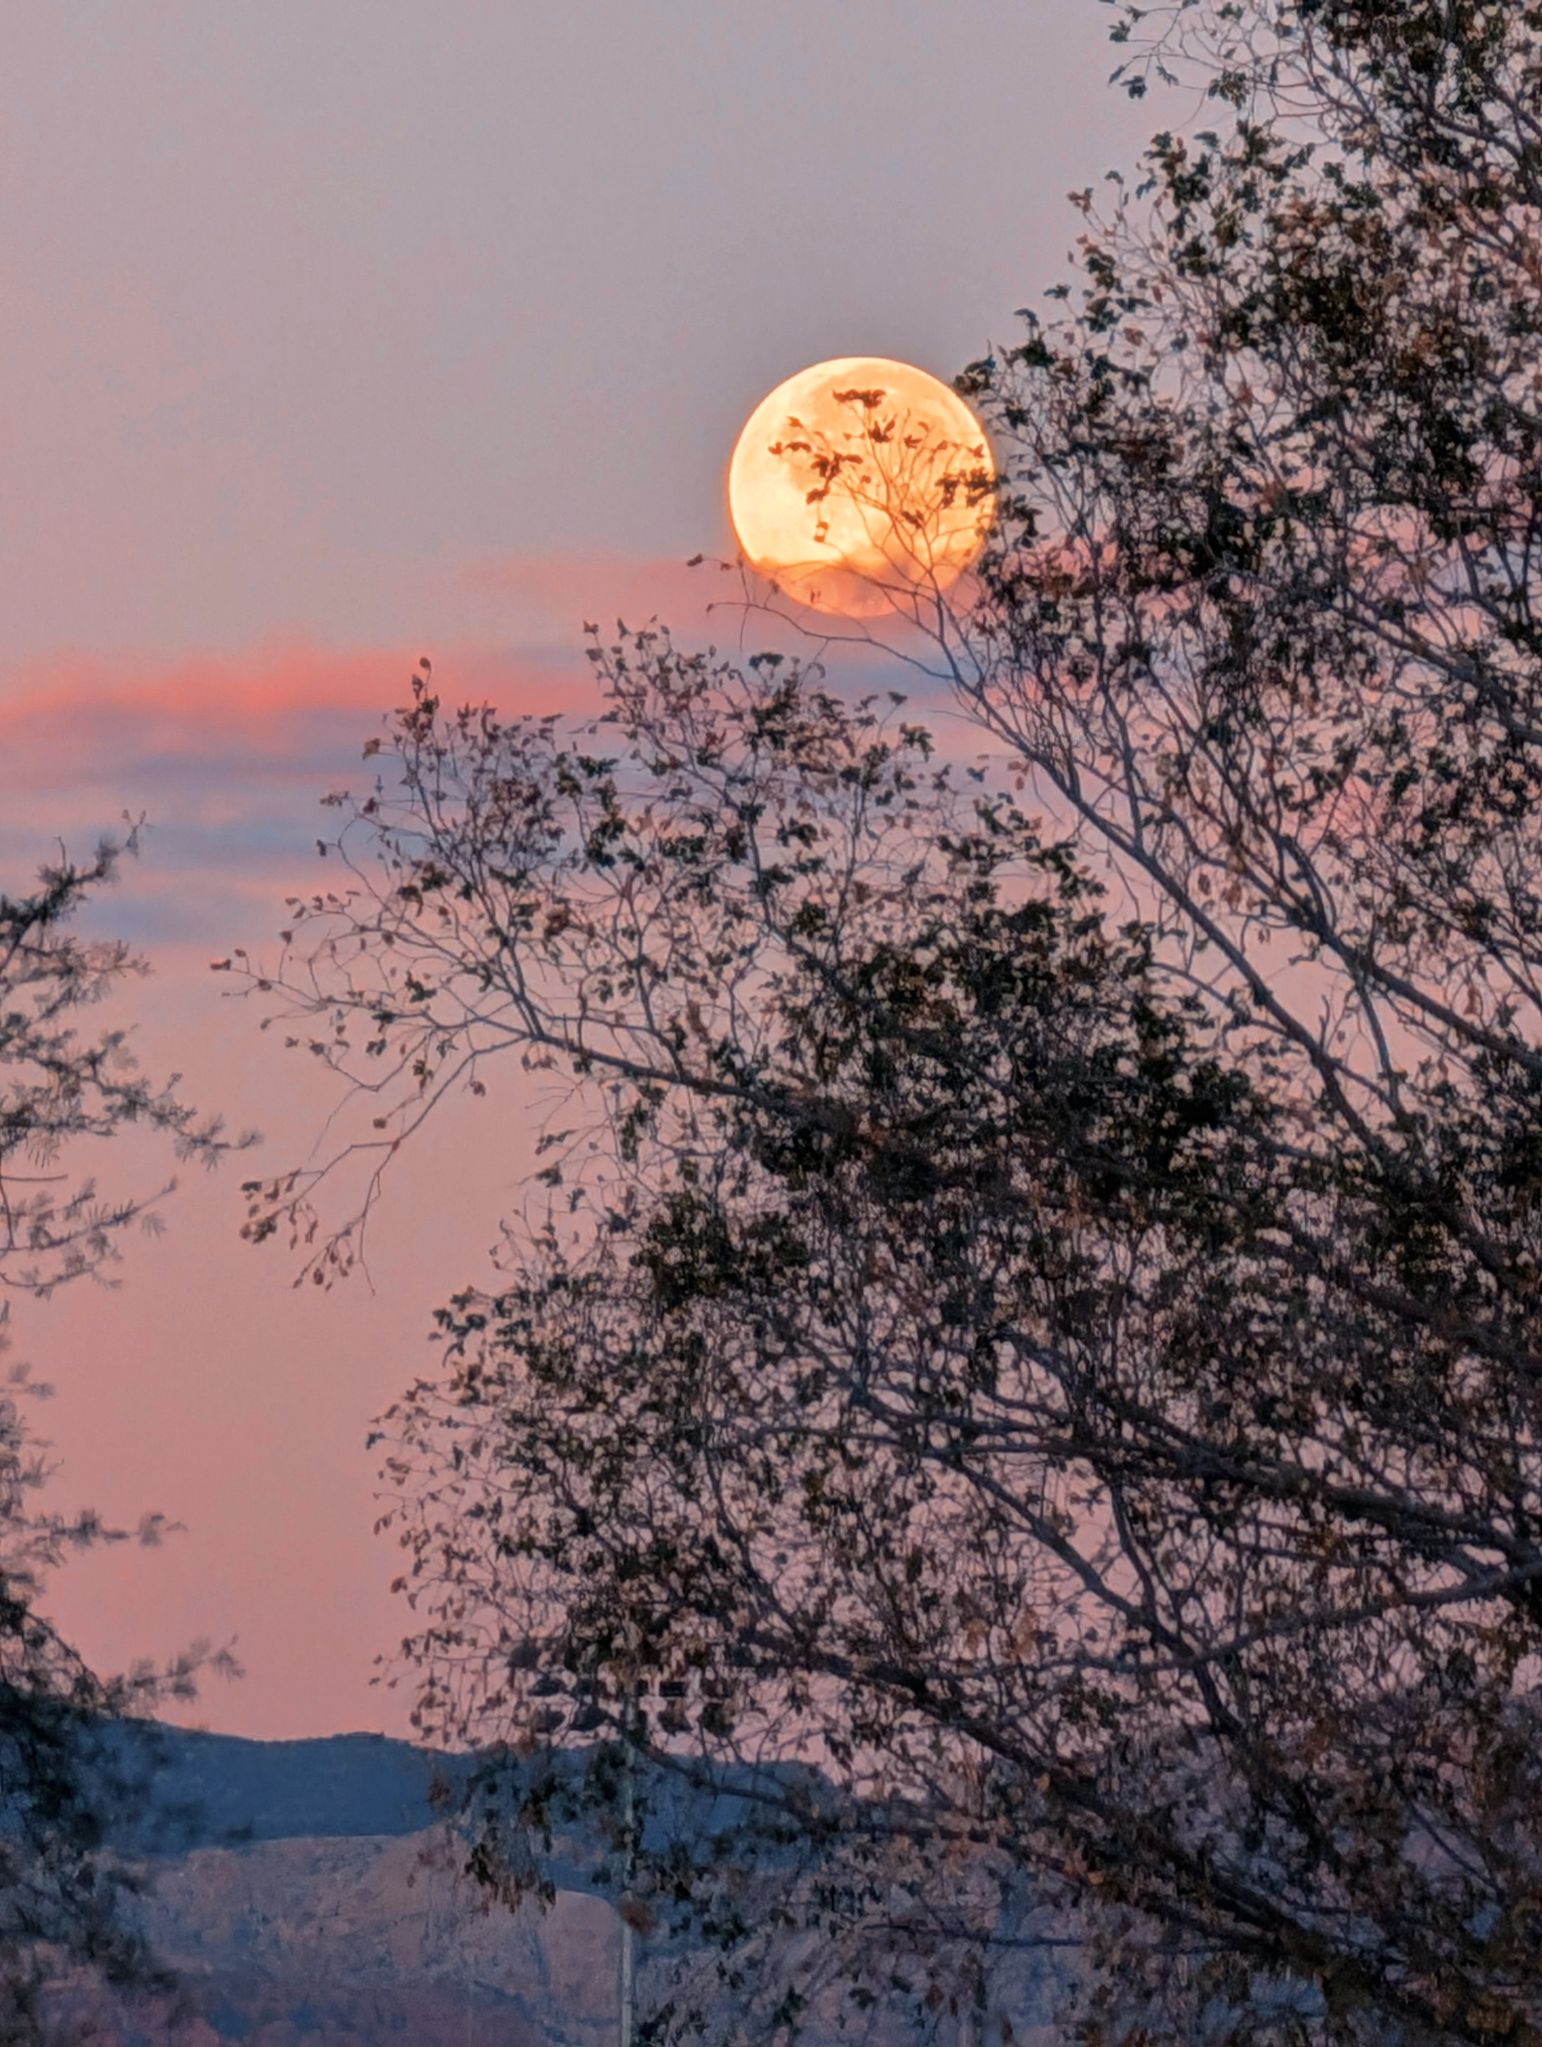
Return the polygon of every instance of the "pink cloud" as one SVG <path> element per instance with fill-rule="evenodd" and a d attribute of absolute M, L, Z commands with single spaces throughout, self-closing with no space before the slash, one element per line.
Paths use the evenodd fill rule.
<path fill-rule="evenodd" d="M 160 776 L 183 769 L 239 765 L 246 776 L 269 779 L 313 774 L 319 752 L 350 762 L 358 752 L 342 745 L 345 732 L 367 737 L 377 718 L 406 700 L 417 656 L 401 648 L 336 650 L 275 643 L 243 653 L 192 654 L 161 666 L 121 657 L 72 654 L 25 664 L 0 677 L 0 753 L 10 791 L 111 782 L 119 788 L 148 766 Z M 509 711 L 583 710 L 594 694 L 577 647 L 568 658 L 485 648 L 455 649 L 435 663 L 434 682 L 451 700 L 490 698 Z"/>
<path fill-rule="evenodd" d="M 76 854 L 129 817 L 149 820 L 143 856 L 99 910 L 104 926 L 129 938 L 163 967 L 184 966 L 274 929 L 284 895 L 314 883 L 316 841 L 333 820 L 318 809 L 322 797 L 360 775 L 362 748 L 408 695 L 419 652 L 416 647 L 331 649 L 276 641 L 247 651 L 195 653 L 159 665 L 134 656 L 72 654 L 16 665 L 0 676 L 0 888 L 18 887 L 61 845 Z M 451 649 L 435 661 L 433 683 L 452 702 L 492 700 L 506 713 L 587 712 L 596 707 L 595 686 L 577 644 L 565 655 L 471 644 Z"/>

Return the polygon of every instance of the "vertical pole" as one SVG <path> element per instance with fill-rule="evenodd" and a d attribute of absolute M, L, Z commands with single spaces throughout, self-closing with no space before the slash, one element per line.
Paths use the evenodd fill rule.
<path fill-rule="evenodd" d="M 633 2047 L 635 2019 L 635 1935 L 629 1916 L 632 1882 L 635 1870 L 635 1806 L 632 1747 L 629 1738 L 625 1746 L 623 1764 L 623 1813 L 624 1847 L 623 1885 L 621 1894 L 618 1975 L 618 2047 Z"/>

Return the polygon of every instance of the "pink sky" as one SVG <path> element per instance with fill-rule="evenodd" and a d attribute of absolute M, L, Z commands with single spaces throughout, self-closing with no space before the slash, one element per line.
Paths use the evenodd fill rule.
<path fill-rule="evenodd" d="M 0 339 L 10 400 L 0 411 L 0 887 L 16 888 L 60 836 L 81 848 L 126 810 L 151 818 L 147 847 L 100 921 L 140 942 L 157 975 L 135 998 L 147 1066 L 183 1070 L 189 1095 L 266 1134 L 252 1171 L 289 1162 L 309 1143 L 330 1098 L 206 972 L 209 959 L 271 938 L 286 888 L 310 882 L 320 794 L 356 774 L 360 747 L 426 652 L 452 696 L 492 695 L 509 710 L 586 702 L 580 620 L 663 613 L 683 635 L 705 632 L 711 572 L 685 573 L 686 554 L 728 550 L 722 476 L 736 428 L 764 391 L 795 367 L 839 353 L 898 354 L 948 377 L 1055 281 L 1079 225 L 1064 196 L 1131 155 L 1152 121 L 1107 90 L 1106 13 L 1086 0 L 789 0 L 758 10 L 707 0 L 326 0 L 214 9 L 201 0 L 74 0 L 12 12 L 0 75 Z M 129 1245 L 120 1291 L 78 1290 L 17 1318 L 18 1349 L 59 1387 L 46 1421 L 62 1462 L 60 1495 L 130 1520 L 153 1506 L 187 1525 L 166 1549 L 83 1561 L 57 1581 L 56 1615 L 102 1665 L 234 1637 L 247 1677 L 207 1692 L 193 1718 L 269 1736 L 403 1725 L 401 1703 L 370 1688 L 373 1659 L 402 1633 L 364 1440 L 370 1418 L 434 1359 L 425 1338 L 435 1304 L 478 1275 L 529 1154 L 533 1112 L 510 1088 L 494 1121 L 436 1130 L 379 1215 L 374 1291 L 292 1292 L 282 1251 L 239 1242 L 241 1166 L 173 1198 L 165 1236 Z"/>

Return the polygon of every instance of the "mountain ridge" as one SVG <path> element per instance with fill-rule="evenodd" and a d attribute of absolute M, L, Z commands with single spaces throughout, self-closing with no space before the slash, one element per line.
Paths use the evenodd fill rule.
<path fill-rule="evenodd" d="M 93 2047 L 520 2047 L 614 2047 L 620 1922 L 602 1845 L 562 1825 L 540 1863 L 554 1894 L 507 1908 L 468 1876 L 468 1840 L 450 1824 L 455 1800 L 483 1757 L 442 1754 L 378 1734 L 352 1733 L 277 1742 L 162 1726 L 120 1734 L 125 1756 L 154 1764 L 155 1804 L 128 1818 L 118 1840 L 146 1873 L 143 1930 L 180 1982 L 187 2010 L 180 2018 L 170 2005 L 136 2006 L 78 1985 L 62 1988 L 54 2012 L 64 2041 L 92 2037 Z M 707 1951 L 662 1936 L 638 1939 L 642 2004 L 665 1994 L 682 1965 L 730 2027 L 735 2019 Z M 712 1794 L 663 1779 L 651 1828 L 684 1829 L 702 1849 L 746 1810 L 742 1796 Z M 858 2032 L 838 2029 L 833 2011 L 816 2004 L 805 2039 L 809 2047 L 861 2041 L 867 2047 L 913 2047 L 925 2037 L 951 2047 L 951 2029 L 927 2033 L 876 2010 Z M 1021 2021 L 1045 1999 L 1013 1993 L 1013 2035 L 1020 2045 L 1057 2038 Z M 581 1768 L 596 1752 L 582 1749 L 536 1760 L 561 1775 Z M 746 2013 L 761 1995 L 748 1984 L 738 1995 Z"/>

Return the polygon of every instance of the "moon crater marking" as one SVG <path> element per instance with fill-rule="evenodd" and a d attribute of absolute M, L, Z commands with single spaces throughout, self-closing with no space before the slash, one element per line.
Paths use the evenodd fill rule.
<path fill-rule="evenodd" d="M 889 358 L 853 357 L 821 362 L 782 382 L 755 408 L 741 432 L 729 466 L 729 513 L 745 561 L 787 594 L 814 609 L 856 616 L 895 611 L 908 613 L 951 588 L 975 560 L 989 526 L 996 471 L 982 427 L 965 402 L 944 383 L 917 368 Z"/>

